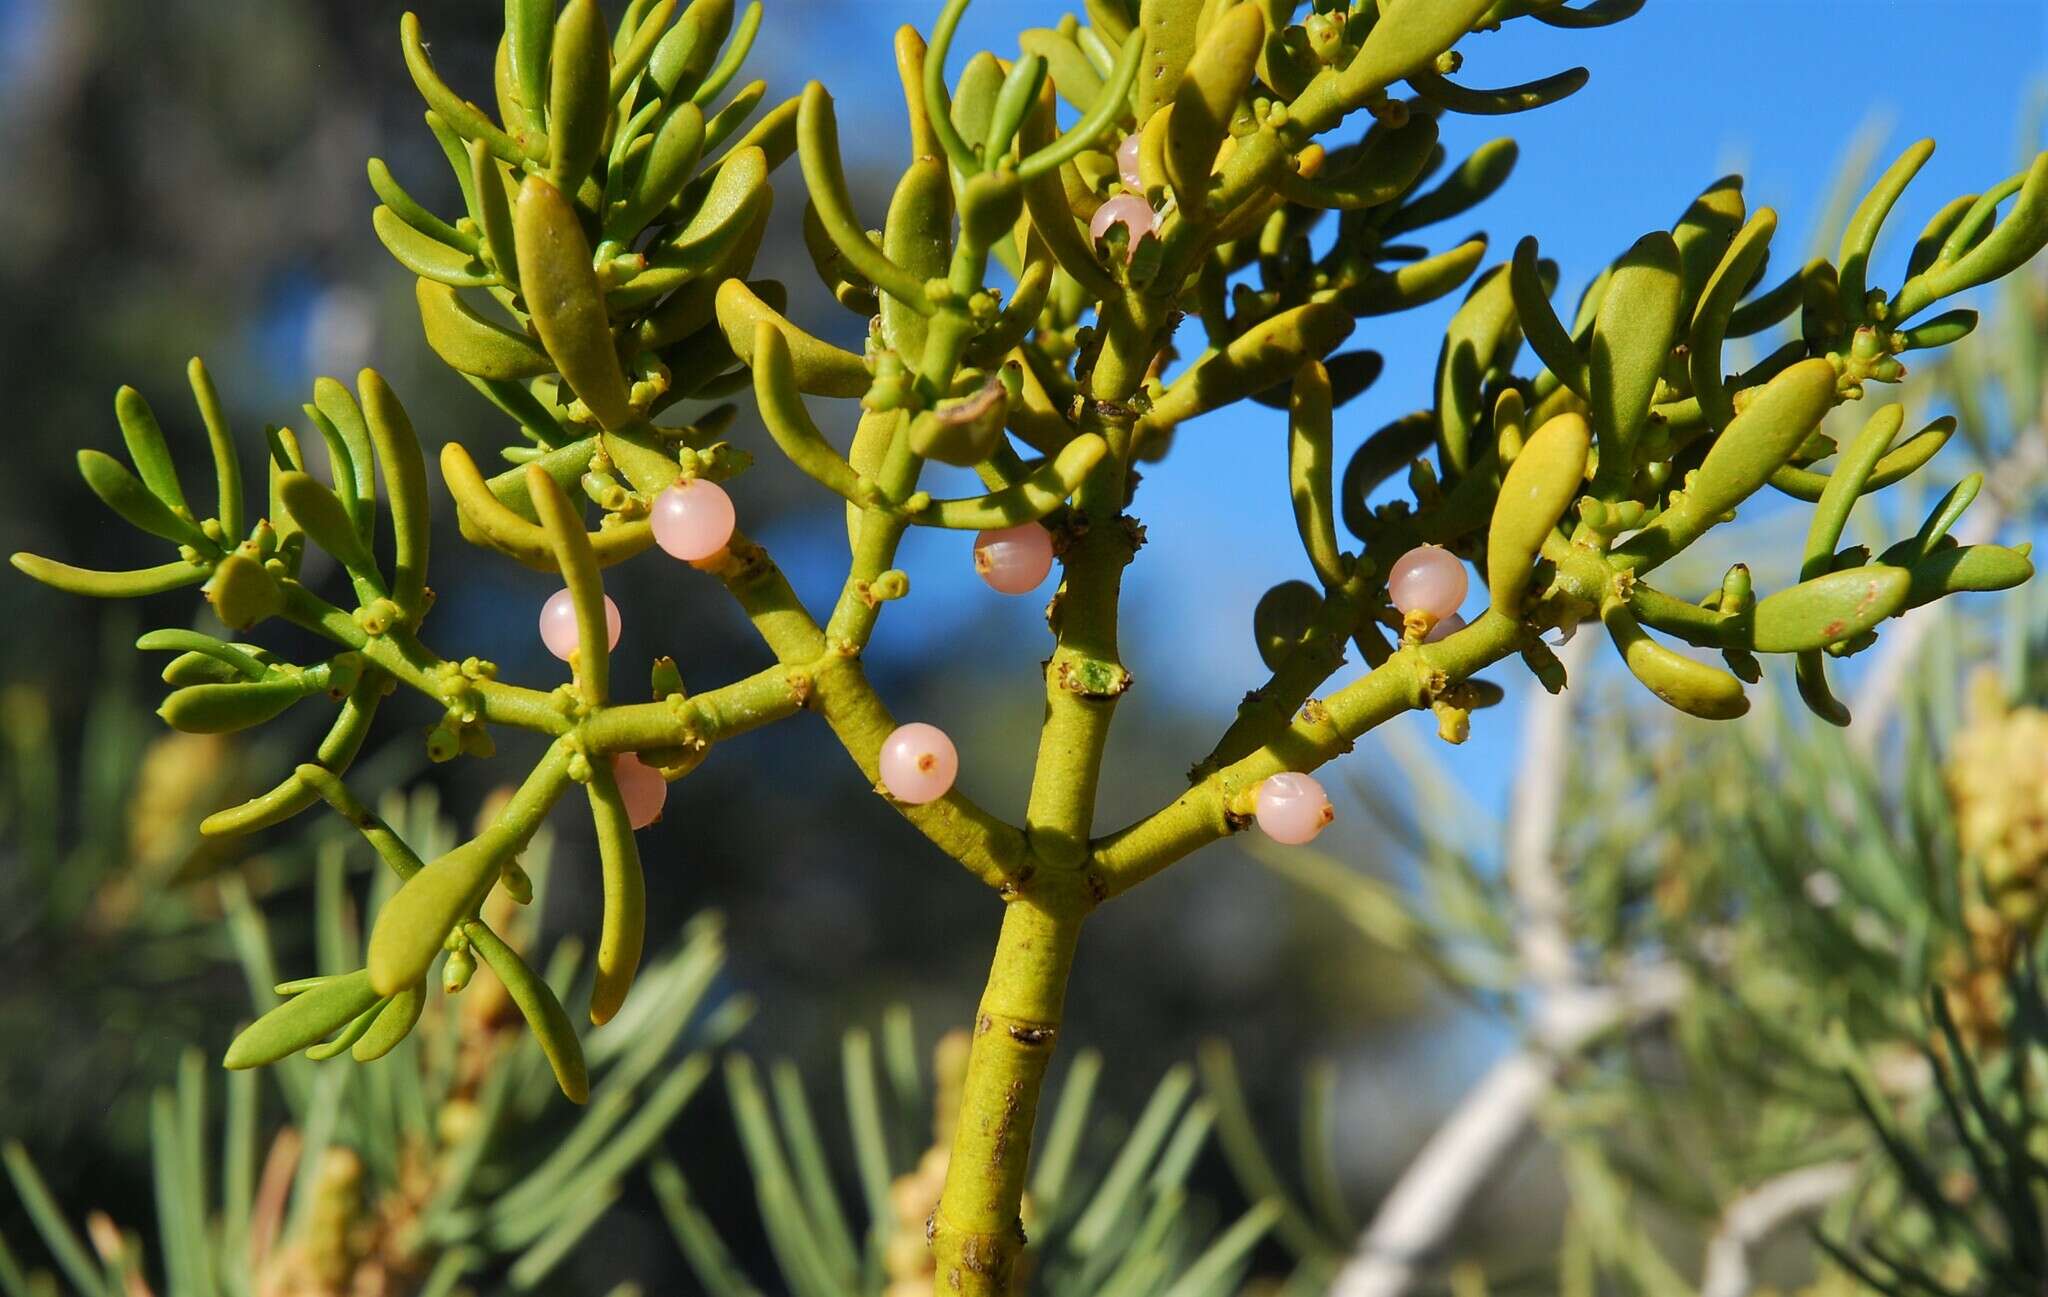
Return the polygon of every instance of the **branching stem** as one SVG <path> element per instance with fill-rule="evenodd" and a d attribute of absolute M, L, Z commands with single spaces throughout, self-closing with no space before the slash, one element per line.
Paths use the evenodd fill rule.
<path fill-rule="evenodd" d="M 1398 714 L 1425 705 L 1436 693 L 1516 651 L 1526 631 L 1523 623 L 1490 611 L 1462 631 L 1434 644 L 1403 648 L 1373 671 L 1336 692 L 1258 750 L 1207 777 L 1162 809 L 1094 843 L 1091 853 L 1092 871 L 1100 877 L 1106 897 L 1119 895 L 1192 852 L 1244 826 L 1250 818 L 1248 800 L 1262 779 L 1284 770 L 1311 770 L 1349 749 L 1360 735 Z"/>

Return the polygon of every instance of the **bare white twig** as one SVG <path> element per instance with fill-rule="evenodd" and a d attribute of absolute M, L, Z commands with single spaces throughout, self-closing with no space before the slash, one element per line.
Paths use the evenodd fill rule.
<path fill-rule="evenodd" d="M 1556 695 L 1536 692 L 1526 709 L 1522 753 L 1510 799 L 1504 875 L 1518 907 L 1517 942 L 1527 976 L 1546 991 L 1566 986 L 1576 978 L 1568 924 L 1568 895 L 1554 858 L 1568 765 L 1566 743 L 1574 705 L 1570 688 Z M 1584 668 L 1594 636 L 1576 637 L 1559 653 L 1569 680 Z"/>
<path fill-rule="evenodd" d="M 1519 1148 L 1565 1067 L 1596 1038 L 1659 1020 L 1674 1009 L 1686 990 L 1686 977 L 1675 968 L 1657 964 L 1630 978 L 1627 989 L 1581 987 L 1565 989 L 1546 1000 L 1530 1042 L 1496 1063 L 1425 1143 L 1386 1199 L 1331 1289 L 1331 1297 L 1399 1297 L 1407 1292 L 1456 1227 L 1469 1204 Z"/>
<path fill-rule="evenodd" d="M 1455 1224 L 1464 1207 L 1521 1143 L 1533 1112 L 1554 1081 L 1553 1060 L 1526 1048 L 1501 1059 L 1466 1095 L 1456 1111 L 1436 1129 L 1383 1202 L 1367 1232 L 1331 1288 L 1331 1297 L 1393 1297 L 1406 1292 Z"/>
<path fill-rule="evenodd" d="M 1779 1175 L 1744 1192 L 1724 1208 L 1719 1227 L 1706 1248 L 1700 1297 L 1747 1297 L 1754 1285 L 1751 1263 L 1755 1249 L 1790 1222 L 1821 1210 L 1852 1186 L 1856 1172 L 1853 1162 L 1839 1161 L 1808 1166 Z"/>
<path fill-rule="evenodd" d="M 1686 989 L 1684 975 L 1670 966 L 1651 966 L 1613 986 L 1585 984 L 1573 955 L 1568 922 L 1568 896 L 1556 864 L 1557 833 L 1568 765 L 1566 746 L 1571 724 L 1572 694 L 1535 694 L 1527 709 L 1521 761 L 1510 807 L 1504 873 L 1517 907 L 1517 943 L 1525 970 L 1540 995 L 1528 1042 L 1496 1064 L 1427 1141 L 1385 1200 L 1331 1289 L 1332 1297 L 1401 1297 L 1452 1233 L 1469 1204 L 1518 1149 L 1564 1067 L 1593 1041 L 1613 1031 L 1660 1018 L 1674 1007 Z M 1585 663 L 1591 636 L 1574 639 L 1563 652 L 1568 672 L 1576 673 Z"/>

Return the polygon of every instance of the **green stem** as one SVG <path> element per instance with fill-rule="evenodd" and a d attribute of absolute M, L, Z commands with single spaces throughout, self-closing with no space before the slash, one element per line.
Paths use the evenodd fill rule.
<path fill-rule="evenodd" d="M 968 347 L 976 335 L 975 326 L 962 307 L 949 307 L 936 312 L 928 325 L 924 354 L 921 359 L 920 372 L 928 400 L 935 404 L 948 392 Z M 910 482 L 902 484 L 906 494 L 914 485 L 914 473 Z M 890 486 L 885 480 L 884 491 Z"/>
<path fill-rule="evenodd" d="M 1102 758 L 1116 705 L 1132 681 L 1118 654 L 1118 609 L 1122 569 L 1135 553 L 1134 531 L 1120 509 L 1124 477 L 1121 457 L 1114 453 L 1103 460 L 1076 493 L 1075 522 L 1086 529 L 1071 541 L 1062 559 L 1065 576 L 1052 613 L 1057 644 L 1045 667 L 1046 710 L 1026 815 L 1026 828 L 1036 855 L 1054 866 L 1071 869 L 1080 864 L 1092 826 Z M 1118 438 L 1128 443 L 1127 425 Z"/>
<path fill-rule="evenodd" d="M 879 786 L 880 749 L 896 722 L 862 671 L 859 656 L 876 612 L 854 591 L 887 568 L 901 534 L 901 521 L 875 510 L 864 513 L 860 548 L 829 632 L 817 625 L 764 549 L 737 533 L 723 556 L 698 565 L 723 580 L 786 671 L 801 672 L 808 687 L 797 704 L 820 714 L 865 776 Z M 939 847 L 989 886 L 1008 892 L 1029 872 L 1024 833 L 955 790 L 922 806 L 897 806 L 900 813 Z M 674 745 L 688 741 L 682 720 L 651 747 Z"/>
<path fill-rule="evenodd" d="M 895 804 L 900 815 L 988 886 L 1012 895 L 1033 872 L 1025 833 L 955 790 L 936 800 L 919 806 Z M 898 723 L 867 679 L 857 659 L 831 653 L 818 664 L 810 707 L 821 715 L 867 779 L 880 788 L 880 754 L 883 743 Z"/>
<path fill-rule="evenodd" d="M 701 748 L 789 716 L 802 708 L 811 688 L 810 673 L 801 667 L 779 663 L 742 679 L 698 695 L 634 704 L 607 706 L 588 717 L 579 728 L 587 751 L 593 755 L 666 748 Z"/>
<path fill-rule="evenodd" d="M 1039 1095 L 1055 1042 L 1080 927 L 1098 898 L 1094 880 L 1083 873 L 1105 748 L 1117 702 L 1131 682 L 1117 651 L 1121 573 L 1136 551 L 1136 530 L 1124 513 L 1132 418 L 1120 405 L 1141 383 L 1155 340 L 1137 366 L 1098 367 L 1094 379 L 1098 402 L 1083 419 L 1084 430 L 1099 433 L 1111 448 L 1074 495 L 1075 535 L 1062 559 L 1064 577 L 1052 616 L 1057 644 L 1045 670 L 1047 706 L 1026 814 L 1026 830 L 1035 867 L 1011 888 L 994 959 L 977 1017 L 945 1187 L 932 1223 L 932 1243 L 943 1290 L 973 1297 L 1006 1297 L 1023 1238 L 1019 1215 Z"/>
<path fill-rule="evenodd" d="M 1009 1297 L 1013 1270 L 1025 1242 L 1019 1216 L 1039 1095 L 1062 1019 L 1064 994 L 1083 918 L 1093 903 L 1079 874 L 1068 871 L 1044 871 L 1030 890 L 1007 905 L 994 959 L 977 1015 L 946 1182 L 930 1228 L 941 1291 L 961 1297 Z"/>
<path fill-rule="evenodd" d="M 368 635 L 350 614 L 293 583 L 286 584 L 285 619 L 354 650 L 404 684 L 438 700 L 441 696 L 441 669 L 447 662 L 398 628 L 379 636 Z M 555 736 L 567 732 L 573 724 L 550 693 L 490 680 L 469 680 L 482 704 L 483 720 Z"/>
<path fill-rule="evenodd" d="M 1527 631 L 1522 622 L 1490 611 L 1465 629 L 1435 644 L 1403 648 L 1376 669 L 1326 699 L 1321 708 L 1300 717 L 1266 745 L 1204 779 L 1166 807 L 1092 844 L 1090 872 L 1105 897 L 1117 896 L 1195 850 L 1242 828 L 1250 820 L 1250 801 L 1260 781 L 1283 770 L 1310 771 L 1350 748 L 1359 736 L 1396 715 L 1425 705 L 1444 689 L 1516 651 Z"/>
<path fill-rule="evenodd" d="M 1133 292 L 1104 303 L 1098 316 L 1103 342 L 1088 381 L 1088 391 L 1093 400 L 1121 403 L 1137 392 L 1164 342 L 1173 317 L 1172 301 L 1153 301 Z"/>
<path fill-rule="evenodd" d="M 1189 772 L 1191 780 L 1201 781 L 1274 741 L 1309 700 L 1314 690 L 1331 676 L 1345 661 L 1344 644 L 1358 626 L 1366 582 L 1355 578 L 1345 587 L 1328 593 L 1321 616 L 1305 638 L 1286 656 L 1267 683 L 1247 694 L 1234 719 L 1213 750 Z"/>
<path fill-rule="evenodd" d="M 863 510 L 854 559 L 824 634 L 828 643 L 855 654 L 865 648 L 878 618 L 882 600 L 876 596 L 875 583 L 889 568 L 909 522 L 900 515 L 878 509 Z"/>
<path fill-rule="evenodd" d="M 815 659 L 825 648 L 825 636 L 765 549 L 736 530 L 724 552 L 695 566 L 722 581 L 778 661 L 786 665 Z"/>

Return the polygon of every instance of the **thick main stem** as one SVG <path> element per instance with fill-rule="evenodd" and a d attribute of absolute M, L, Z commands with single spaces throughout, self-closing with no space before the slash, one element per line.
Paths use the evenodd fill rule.
<path fill-rule="evenodd" d="M 1129 436 L 1126 428 L 1114 449 L 1076 495 L 1077 529 L 1064 557 L 1065 578 L 1049 613 L 1057 641 L 1045 668 L 1046 709 L 1026 815 L 1026 828 L 1035 854 L 1055 868 L 1073 870 L 1082 862 L 1091 831 L 1102 758 L 1116 705 L 1132 681 L 1119 656 L 1117 629 L 1122 570 L 1135 552 L 1134 536 L 1120 510 L 1123 475 L 1117 452 Z"/>
<path fill-rule="evenodd" d="M 1075 494 L 1062 586 L 1049 614 L 1057 644 L 1045 667 L 1046 710 L 1026 817 L 1033 869 L 1010 890 L 997 950 L 977 1016 L 946 1183 L 930 1227 L 940 1291 L 970 1297 L 1009 1297 L 1017 1260 L 1026 1242 L 1019 1217 L 1039 1096 L 1056 1041 L 1067 983 L 1081 926 L 1101 891 L 1085 868 L 1104 751 L 1114 710 L 1131 679 L 1119 658 L 1117 630 L 1122 570 L 1135 553 L 1137 532 L 1123 514 L 1132 417 L 1121 404 L 1141 382 L 1145 366 L 1113 360 L 1094 375 L 1094 402 L 1083 419 L 1084 430 L 1102 434 L 1111 451 Z"/>
<path fill-rule="evenodd" d="M 1019 1214 L 1039 1096 L 1061 1022 L 1065 990 L 1082 922 L 1090 903 L 1073 872 L 1044 872 L 1038 885 L 1009 901 L 985 991 L 979 1005 L 946 1182 L 930 1227 L 941 1292 L 969 1297 L 1008 1297 L 1017 1260 L 1025 1242 Z"/>

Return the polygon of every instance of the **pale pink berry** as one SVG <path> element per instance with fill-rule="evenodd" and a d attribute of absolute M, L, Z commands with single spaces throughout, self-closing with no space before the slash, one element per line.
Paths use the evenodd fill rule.
<path fill-rule="evenodd" d="M 613 759 L 613 774 L 632 827 L 637 830 L 656 822 L 661 817 L 668 790 L 667 782 L 658 770 L 645 764 L 635 753 L 622 753 Z"/>
<path fill-rule="evenodd" d="M 1268 777 L 1260 784 L 1256 798 L 1256 819 L 1261 830 L 1274 841 L 1287 845 L 1305 844 L 1315 838 L 1335 817 L 1327 793 L 1318 781 L 1305 773 L 1283 772 Z"/>
<path fill-rule="evenodd" d="M 1407 551 L 1395 561 L 1388 578 L 1388 593 L 1395 607 L 1402 613 L 1425 612 L 1437 618 L 1445 618 L 1456 612 L 1468 590 L 1468 574 L 1462 561 L 1441 546 L 1423 545 Z"/>
<path fill-rule="evenodd" d="M 974 567 L 985 582 L 998 592 L 1009 595 L 1026 594 L 1038 587 L 1049 573 L 1053 559 L 1052 538 L 1044 527 L 1034 522 L 1028 522 L 1013 527 L 980 532 L 974 547 Z"/>
<path fill-rule="evenodd" d="M 1141 147 L 1141 137 L 1136 133 L 1124 138 L 1116 151 L 1116 160 L 1120 176 L 1125 186 L 1135 192 L 1142 192 L 1142 185 L 1139 167 Z"/>
<path fill-rule="evenodd" d="M 569 590 L 563 589 L 550 597 L 543 606 L 539 619 L 539 628 L 542 640 L 551 654 L 566 662 L 577 649 L 580 642 L 574 604 Z M 615 648 L 620 637 L 622 622 L 618 608 L 609 596 L 604 596 L 604 602 L 609 648 Z"/>
<path fill-rule="evenodd" d="M 1090 242 L 1102 240 L 1112 225 L 1120 223 L 1124 225 L 1128 239 L 1126 257 L 1127 261 L 1142 240 L 1153 235 L 1157 224 L 1156 212 L 1141 198 L 1133 194 L 1119 194 L 1107 200 L 1097 210 L 1090 223 Z"/>
<path fill-rule="evenodd" d="M 1437 621 L 1423 638 L 1423 643 L 1435 643 L 1464 629 L 1467 624 L 1461 614 L 1454 612 Z"/>
<path fill-rule="evenodd" d="M 654 502 L 650 521 L 657 544 L 672 557 L 691 562 L 705 560 L 727 547 L 736 524 L 735 508 L 728 494 L 718 484 L 699 478 L 690 478 L 668 487 Z"/>
<path fill-rule="evenodd" d="M 898 801 L 910 805 L 922 805 L 943 796 L 950 790 L 958 771 L 957 752 L 950 738 L 941 729 L 926 723 L 914 722 L 897 727 L 884 741 L 880 755 L 882 781 L 889 794 Z"/>

